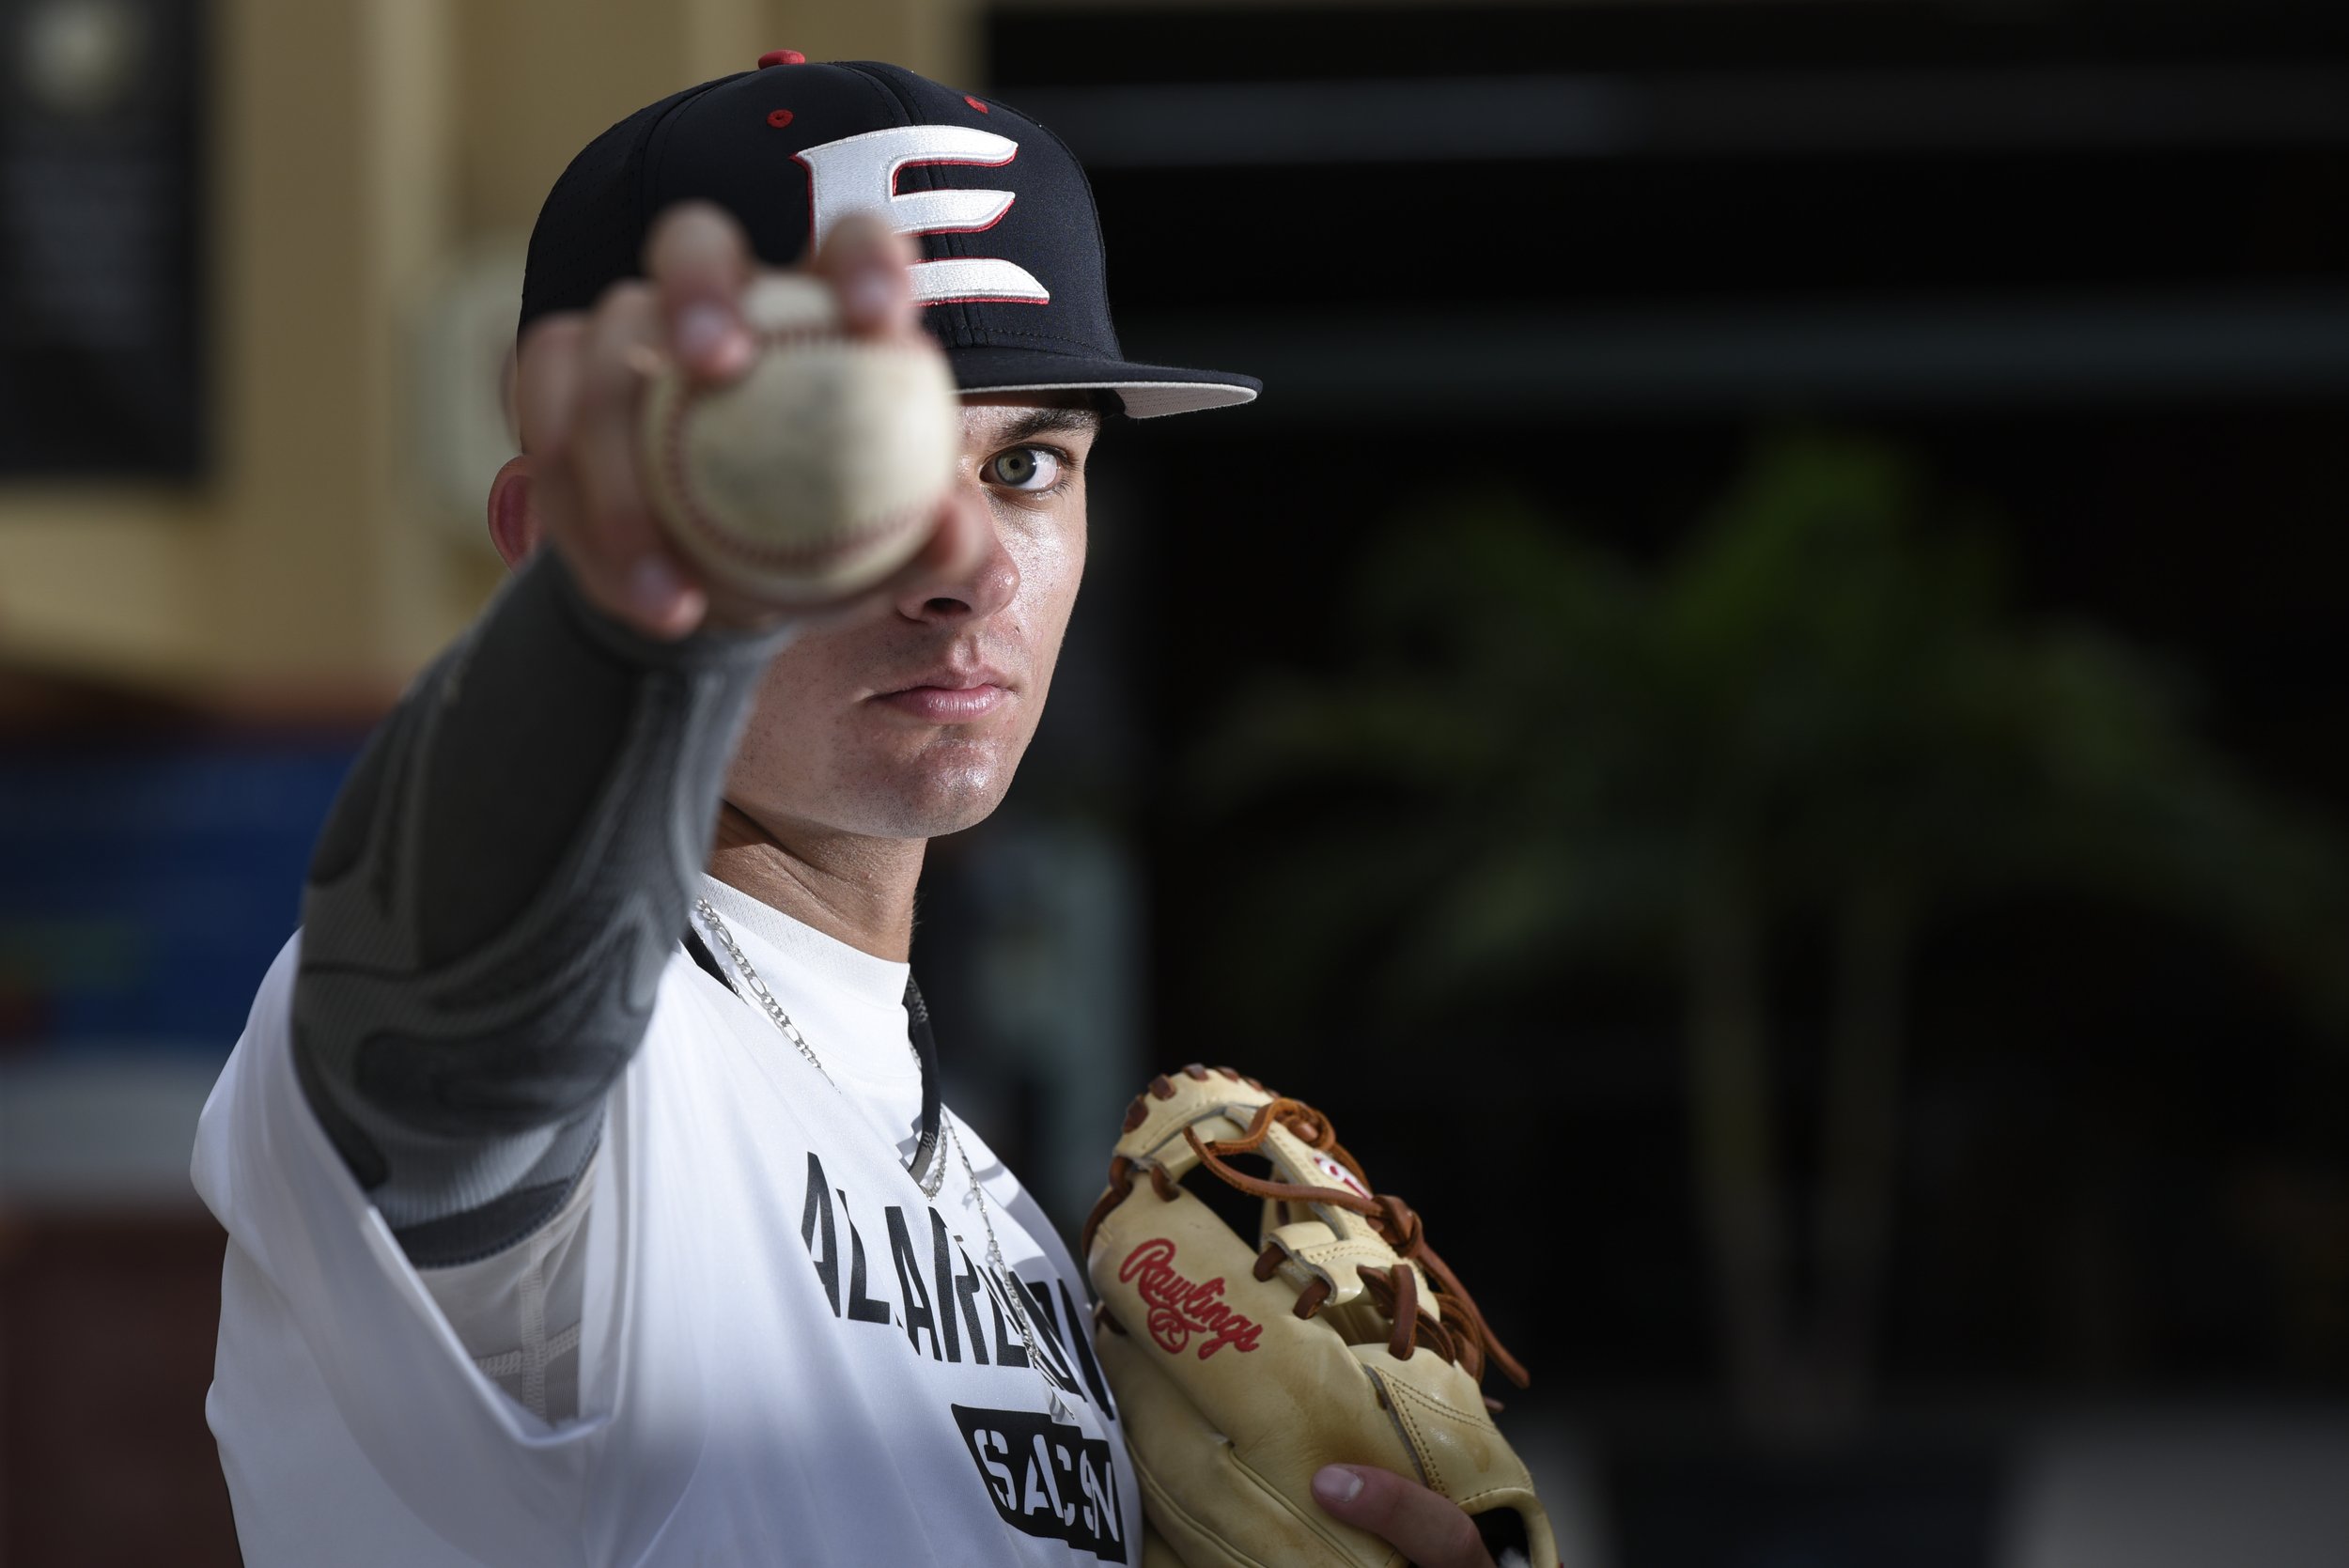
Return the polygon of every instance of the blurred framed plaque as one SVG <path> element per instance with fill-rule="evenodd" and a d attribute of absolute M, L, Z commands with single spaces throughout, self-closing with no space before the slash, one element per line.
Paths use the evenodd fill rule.
<path fill-rule="evenodd" d="M 202 0 L 0 0 L 0 480 L 50 477 L 171 477 L 195 474 L 203 463 L 200 192 L 202 172 Z"/>

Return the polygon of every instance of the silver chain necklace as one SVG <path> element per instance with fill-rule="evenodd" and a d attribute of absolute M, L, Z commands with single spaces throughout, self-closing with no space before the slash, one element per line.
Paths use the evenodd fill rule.
<path fill-rule="evenodd" d="M 1009 1268 L 991 1223 L 987 1200 L 965 1148 L 949 1117 L 941 1110 L 939 1123 L 965 1172 L 971 1196 L 987 1235 L 987 1265 L 1004 1285 L 1003 1294 L 1031 1367 L 1046 1389 L 1053 1418 L 1069 1425 L 1077 1424 L 1076 1417 L 1063 1399 L 1061 1388 L 1046 1368 L 1035 1331 L 1031 1322 L 1023 1287 Z M 696 897 L 695 909 L 704 926 L 728 955 L 768 1017 L 834 1091 L 841 1092 L 802 1033 L 776 1000 L 708 898 Z M 943 1184 L 944 1160 L 935 1160 L 928 1174 L 914 1180 L 926 1200 L 934 1203 Z M 920 1058 L 910 1039 L 907 1046 L 920 1068 Z M 941 1303 L 941 1310 L 952 1310 L 952 1303 Z"/>
<path fill-rule="evenodd" d="M 777 1000 L 771 994 L 714 908 L 706 898 L 696 898 L 696 909 L 712 938 L 724 949 L 749 986 L 758 1003 L 806 1061 L 837 1090 L 815 1051 Z M 935 1188 L 925 1190 L 934 1198 Z"/>

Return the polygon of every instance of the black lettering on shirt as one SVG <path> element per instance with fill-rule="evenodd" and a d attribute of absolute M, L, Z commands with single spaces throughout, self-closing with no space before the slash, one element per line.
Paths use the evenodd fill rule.
<path fill-rule="evenodd" d="M 973 1363 L 1017 1369 L 1031 1367 L 1031 1354 L 1015 1318 L 1015 1301 L 1024 1305 L 1042 1373 L 1056 1389 L 1079 1402 L 1089 1397 L 1112 1421 L 1117 1418 L 1104 1381 L 1083 1336 L 1088 1326 L 1066 1282 L 1055 1280 L 1033 1283 L 976 1265 L 936 1210 L 929 1210 L 931 1248 L 926 1269 L 901 1206 L 886 1205 L 883 1211 L 900 1295 L 896 1299 L 867 1295 L 867 1257 L 847 1190 L 831 1185 L 817 1155 L 810 1151 L 801 1235 L 835 1316 L 844 1315 L 838 1229 L 846 1226 L 848 1256 L 845 1315 L 848 1320 L 902 1327 L 912 1353 L 958 1366 L 966 1343 Z M 991 1337 L 976 1307 L 982 1288 L 987 1296 Z"/>
<path fill-rule="evenodd" d="M 1007 1367 L 1025 1367 L 1030 1363 L 1024 1345 L 1012 1328 L 1009 1315 L 1006 1312 L 1002 1286 L 991 1272 L 982 1269 L 979 1277 L 988 1292 L 992 1318 L 996 1363 Z"/>
<path fill-rule="evenodd" d="M 1080 1485 L 1085 1500 L 1083 1520 L 1088 1529 L 1123 1540 L 1122 1514 L 1113 1473 L 1106 1461 L 1097 1465 L 1095 1446 L 1088 1444 L 1079 1452 Z M 1107 1451 L 1111 1446 L 1105 1443 L 1100 1448 Z"/>
<path fill-rule="evenodd" d="M 980 1285 L 978 1269 L 967 1253 L 957 1248 L 962 1265 L 956 1273 L 953 1288 L 954 1298 L 959 1303 L 962 1319 L 968 1330 L 973 1359 L 980 1365 L 988 1364 L 986 1338 L 976 1310 L 976 1297 Z"/>
<path fill-rule="evenodd" d="M 941 1336 L 920 1261 L 916 1258 L 901 1207 L 892 1204 L 885 1210 L 894 1263 L 900 1284 L 905 1328 L 910 1344 L 920 1354 L 922 1333 L 928 1332 L 930 1358 L 942 1359 Z M 951 1327 L 951 1309 L 947 1317 Z"/>
<path fill-rule="evenodd" d="M 1038 1342 L 1038 1349 L 1045 1358 L 1047 1374 L 1064 1390 L 1080 1398 L 1083 1397 L 1063 1340 L 1061 1328 L 1049 1287 L 1045 1283 L 1020 1281 L 1032 1304 L 1028 1314 Z"/>
<path fill-rule="evenodd" d="M 942 1334 L 946 1360 L 957 1365 L 960 1362 L 959 1334 L 955 1299 L 955 1284 L 949 1251 L 949 1235 L 942 1219 L 934 1208 L 928 1211 L 933 1244 L 932 1276 L 935 1285 L 939 1327 Z"/>
<path fill-rule="evenodd" d="M 1001 1433 L 988 1428 L 972 1428 L 966 1422 L 965 1431 L 999 1511 L 1017 1506 L 1018 1496 L 1012 1474 L 1003 1459 L 1008 1454 L 1007 1441 Z"/>
<path fill-rule="evenodd" d="M 1080 1428 L 1057 1422 L 1038 1413 L 956 1406 L 951 1407 L 977 1466 L 981 1482 L 1004 1522 L 1024 1534 L 1061 1541 L 1107 1561 L 1128 1561 L 1124 1523 L 1117 1501 L 1116 1457 L 1109 1441 L 1085 1437 Z"/>
<path fill-rule="evenodd" d="M 877 1301 L 865 1296 L 865 1283 L 867 1273 L 865 1253 L 861 1236 L 850 1215 L 848 1220 L 851 1253 L 851 1269 L 847 1316 L 852 1320 L 887 1324 L 892 1322 L 891 1306 L 886 1300 Z M 846 1189 L 839 1189 L 840 1205 L 845 1217 L 848 1212 Z"/>
<path fill-rule="evenodd" d="M 1032 1515 L 1043 1510 L 1063 1525 L 1069 1522 L 1060 1498 L 1051 1459 L 1041 1433 L 1031 1436 L 1031 1452 L 1024 1468 L 1021 1508 L 1023 1514 Z"/>
<path fill-rule="evenodd" d="M 1096 1404 L 1109 1421 L 1118 1421 L 1117 1411 L 1092 1350 L 1089 1319 L 1071 1297 L 1065 1280 L 1056 1282 L 1066 1312 L 1066 1343 L 1081 1363 L 1085 1380 Z"/>
<path fill-rule="evenodd" d="M 808 1152 L 808 1189 L 802 1215 L 801 1234 L 835 1317 L 841 1314 L 837 1248 L 832 1209 L 825 1173 L 815 1152 Z M 819 1252 L 817 1243 L 819 1229 L 821 1244 Z"/>

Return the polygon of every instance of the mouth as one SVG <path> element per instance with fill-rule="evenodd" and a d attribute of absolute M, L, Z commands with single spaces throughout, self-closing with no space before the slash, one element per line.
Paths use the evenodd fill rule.
<path fill-rule="evenodd" d="M 968 722 L 982 718 L 1010 700 L 1013 691 L 1008 677 L 988 666 L 942 666 L 924 673 L 901 688 L 877 693 L 873 700 L 912 717 L 938 723 Z"/>

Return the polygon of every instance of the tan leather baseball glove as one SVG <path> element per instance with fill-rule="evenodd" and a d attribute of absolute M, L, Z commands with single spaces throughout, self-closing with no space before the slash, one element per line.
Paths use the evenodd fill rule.
<path fill-rule="evenodd" d="M 1525 1372 L 1491 1336 L 1465 1288 L 1425 1243 L 1420 1219 L 1399 1198 L 1377 1195 L 1323 1115 L 1227 1068 L 1190 1067 L 1154 1079 L 1128 1110 L 1103 1194 L 1085 1223 L 1081 1243 L 1097 1297 L 1095 1344 L 1118 1402 L 1154 1533 L 1144 1565 L 1171 1551 L 1189 1568 L 1396 1568 L 1403 1559 L 1384 1542 L 1329 1517 L 1312 1499 L 1310 1480 L 1327 1463 L 1376 1465 L 1423 1483 L 1473 1515 L 1498 1562 L 1557 1563 L 1556 1543 L 1526 1468 L 1495 1426 L 1478 1383 L 1488 1360 L 1524 1387 Z M 1246 1241 L 1193 1189 L 1216 1181 L 1262 1203 L 1261 1235 Z"/>

